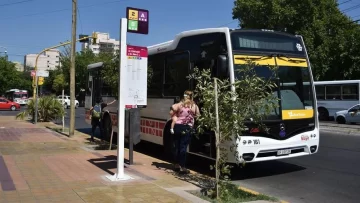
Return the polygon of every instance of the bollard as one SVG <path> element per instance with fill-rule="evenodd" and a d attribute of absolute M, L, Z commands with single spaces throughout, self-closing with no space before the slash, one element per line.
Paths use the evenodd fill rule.
<path fill-rule="evenodd" d="M 140 110 L 139 108 L 136 108 L 132 109 L 127 109 L 125 115 L 125 134 L 127 138 L 128 136 L 129 142 L 129 164 L 132 165 L 133 163 L 133 146 L 139 143 L 140 141 L 140 135 L 141 131 L 140 124 Z"/>

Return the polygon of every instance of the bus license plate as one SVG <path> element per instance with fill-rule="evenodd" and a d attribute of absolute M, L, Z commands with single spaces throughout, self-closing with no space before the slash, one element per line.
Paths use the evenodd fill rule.
<path fill-rule="evenodd" d="M 282 150 L 278 150 L 277 153 L 278 156 L 283 155 L 287 155 L 291 153 L 291 149 L 286 149 Z"/>

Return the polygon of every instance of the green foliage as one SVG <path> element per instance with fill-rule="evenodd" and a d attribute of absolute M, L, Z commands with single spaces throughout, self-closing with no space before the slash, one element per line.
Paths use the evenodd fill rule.
<path fill-rule="evenodd" d="M 7 90 L 16 88 L 17 89 L 31 90 L 32 86 L 32 80 L 30 76 L 30 74 L 25 74 L 24 72 L 20 72 L 16 70 L 15 64 L 11 62 L 6 60 L 4 57 L 0 57 L 0 76 L 1 74 L 0 81 L 0 94 L 4 94 Z"/>
<path fill-rule="evenodd" d="M 237 147 L 235 140 L 241 139 L 241 135 L 246 130 L 245 122 L 251 120 L 260 127 L 261 130 L 268 130 L 261 124 L 261 120 L 270 114 L 278 104 L 278 100 L 273 93 L 276 92 L 276 85 L 273 80 L 257 77 L 254 68 L 254 63 L 250 63 L 240 68 L 239 78 L 237 78 L 233 84 L 228 80 L 223 80 L 217 79 L 218 99 L 218 109 L 220 128 L 218 133 L 216 127 L 215 95 L 214 91 L 215 87 L 214 80 L 211 76 L 211 70 L 200 70 L 195 68 L 193 74 L 188 78 L 193 79 L 197 82 L 195 93 L 200 102 L 201 110 L 201 116 L 197 119 L 198 125 L 197 131 L 201 133 L 205 130 L 209 130 L 219 134 L 219 139 L 216 143 L 220 150 L 220 155 L 217 159 L 216 163 L 217 167 L 212 167 L 220 174 L 217 178 L 216 183 L 217 187 L 220 187 L 220 195 L 226 193 L 226 190 L 222 190 L 222 182 L 228 180 L 231 168 L 227 163 L 228 153 L 233 153 L 240 163 L 244 160 L 240 159 L 236 149 Z M 231 144 L 230 149 L 224 144 Z M 235 88 L 235 91 L 230 91 L 231 87 Z"/>
<path fill-rule="evenodd" d="M 38 99 L 38 121 L 41 122 L 47 122 L 55 120 L 60 118 L 65 115 L 65 111 L 62 105 L 55 97 L 51 96 L 45 96 Z M 16 116 L 16 119 L 20 119 L 23 120 L 29 116 L 31 116 L 35 115 L 35 102 L 32 98 L 31 100 L 29 100 L 28 106 L 26 110 L 20 113 Z"/>
<path fill-rule="evenodd" d="M 76 53 L 76 92 L 78 92 L 82 89 L 86 89 L 87 81 L 87 66 L 92 63 L 103 62 L 104 66 L 101 72 L 103 81 L 105 81 L 112 89 L 113 95 L 117 96 L 119 75 L 118 73 L 120 64 L 119 59 L 119 51 L 115 52 L 117 53 L 101 52 L 96 55 L 90 50 L 85 50 L 80 52 Z M 62 87 L 64 87 L 66 91 L 69 89 L 70 77 L 70 55 L 68 54 L 69 50 L 65 48 L 65 51 L 62 55 L 60 59 L 62 66 L 56 69 L 49 72 L 49 77 L 45 81 L 44 86 L 49 89 L 53 89 L 57 93 L 61 93 Z M 148 72 L 148 82 L 152 76 L 152 70 L 150 66 Z"/>
<path fill-rule="evenodd" d="M 65 80 L 64 74 L 61 73 L 61 74 L 56 75 L 54 80 L 53 82 L 53 86 L 52 87 L 54 91 L 55 89 L 56 93 L 57 93 L 61 92 L 64 88 L 68 86 L 68 84 Z"/>
<path fill-rule="evenodd" d="M 216 195 L 214 191 L 206 191 L 206 194 L 197 192 L 192 192 L 193 194 L 202 198 L 212 203 L 216 203 L 220 202 L 229 203 L 250 202 L 259 200 L 263 200 L 273 202 L 278 202 L 278 199 L 261 194 L 253 194 L 243 190 L 239 189 L 238 186 L 230 183 L 223 183 L 223 187 L 226 192 L 227 195 L 222 194 L 220 198 L 221 199 L 216 200 L 214 195 Z"/>
<path fill-rule="evenodd" d="M 340 11 L 336 0 L 325 0 L 321 1 L 315 0 L 304 0 L 300 1 L 286 0 L 235 0 L 233 11 L 233 19 L 239 19 L 239 24 L 241 28 L 265 29 L 271 29 L 279 31 L 285 31 L 294 34 L 303 35 L 313 69 L 314 78 L 318 80 L 353 79 L 358 79 L 360 75 L 360 27 L 347 16 Z"/>
<path fill-rule="evenodd" d="M 119 75 L 118 73 L 120 64 L 119 59 L 119 52 L 118 50 L 115 54 L 101 53 L 99 55 L 99 61 L 104 62 L 104 67 L 101 72 L 103 80 L 103 81 L 107 81 L 106 82 L 111 88 L 114 96 L 116 96 L 118 91 L 117 89 L 118 85 Z"/>
<path fill-rule="evenodd" d="M 99 62 L 100 60 L 91 50 L 85 49 L 87 50 L 81 51 L 76 53 L 75 64 L 75 92 L 80 92 L 80 89 L 84 89 L 86 88 L 87 80 L 87 66 L 92 63 Z M 70 55 L 69 55 L 65 53 L 61 55 L 60 61 L 62 65 L 61 68 L 61 73 L 63 73 L 64 74 L 64 78 L 67 84 L 70 84 Z"/>

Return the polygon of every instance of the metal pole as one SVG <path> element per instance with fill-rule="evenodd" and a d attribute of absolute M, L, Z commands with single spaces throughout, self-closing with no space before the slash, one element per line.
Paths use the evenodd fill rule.
<path fill-rule="evenodd" d="M 69 136 L 73 136 L 74 135 L 75 125 L 75 63 L 76 43 L 76 30 L 77 10 L 77 0 L 72 0 L 72 30 L 71 49 L 71 57 L 70 76 L 70 121 Z"/>
<path fill-rule="evenodd" d="M 35 112 L 34 119 L 34 123 L 37 124 L 38 114 L 38 77 L 36 73 L 35 78 Z"/>
<path fill-rule="evenodd" d="M 128 120 L 129 136 L 129 165 L 132 165 L 133 163 L 133 144 L 134 146 L 133 137 L 135 132 L 134 131 L 134 127 L 133 129 L 134 125 L 132 123 L 133 119 L 135 118 L 134 115 L 135 112 L 133 111 L 136 109 L 130 109 L 129 112 Z"/>
<path fill-rule="evenodd" d="M 123 75 L 121 74 L 122 70 L 122 69 L 126 70 L 126 60 L 127 62 L 126 55 L 126 51 L 127 47 L 126 44 L 127 38 L 126 40 L 127 24 L 127 19 L 122 17 L 121 21 L 120 40 L 121 40 L 120 47 L 121 45 L 120 54 L 120 60 L 119 75 L 118 96 L 118 110 L 119 108 L 118 115 L 118 148 L 117 153 L 118 157 L 117 164 L 117 178 L 121 179 L 124 178 L 124 146 L 125 126 L 125 105 L 121 96 L 122 80 Z"/>
<path fill-rule="evenodd" d="M 62 116 L 62 131 L 64 132 L 65 125 L 64 120 L 64 116 Z M 64 101 L 64 88 L 62 91 L 62 105 Z"/>
<path fill-rule="evenodd" d="M 218 79 L 214 78 L 214 87 L 215 105 L 216 124 L 216 162 L 216 184 L 217 198 L 219 198 L 219 183 L 220 173 L 219 164 L 218 166 L 220 159 L 220 131 L 218 105 L 218 95 L 217 80 Z"/>

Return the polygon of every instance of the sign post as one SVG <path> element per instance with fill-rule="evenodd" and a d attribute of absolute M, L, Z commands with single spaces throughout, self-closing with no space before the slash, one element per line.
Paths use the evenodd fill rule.
<path fill-rule="evenodd" d="M 118 130 L 117 169 L 117 173 L 112 176 L 108 176 L 106 177 L 112 181 L 128 180 L 133 178 L 124 173 L 124 153 L 125 131 L 125 108 L 136 108 L 139 106 L 146 105 L 147 95 L 146 87 L 142 88 L 137 83 L 141 81 L 147 85 L 147 76 L 143 77 L 145 70 L 147 75 L 147 47 L 127 46 L 127 32 L 143 34 L 148 34 L 148 21 L 149 13 L 147 10 L 132 8 L 127 8 L 127 18 L 122 18 L 120 26 L 120 60 L 119 75 L 118 98 Z M 137 82 L 130 85 L 130 81 Z"/>
<path fill-rule="evenodd" d="M 36 88 L 35 103 L 35 108 L 34 123 L 37 124 L 37 120 L 38 118 L 37 119 L 38 115 L 37 117 L 38 111 L 38 93 L 39 79 L 41 76 L 41 83 L 40 85 L 44 84 L 43 83 L 43 78 L 45 77 L 49 77 L 49 72 L 47 71 L 37 70 L 39 71 L 35 71 L 35 84 Z M 32 72 L 31 74 L 33 74 Z"/>

